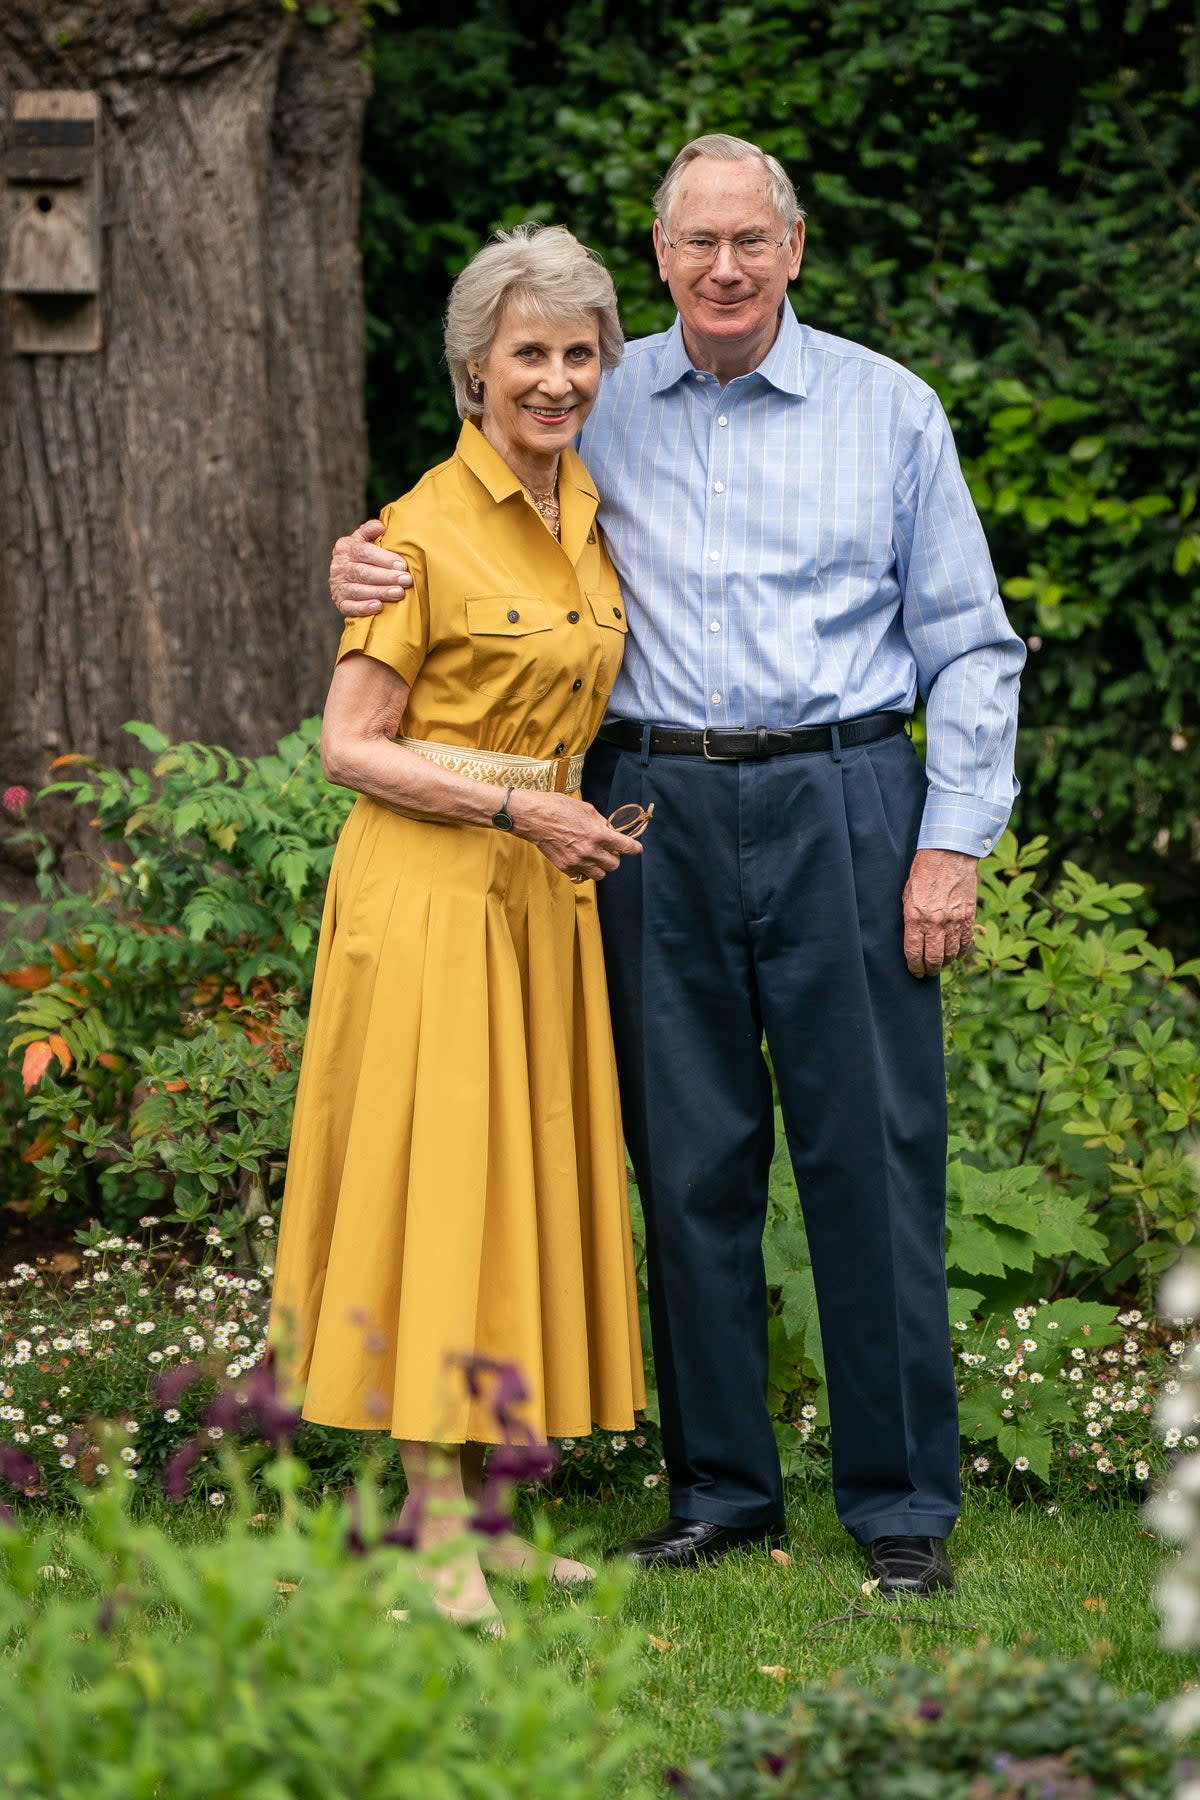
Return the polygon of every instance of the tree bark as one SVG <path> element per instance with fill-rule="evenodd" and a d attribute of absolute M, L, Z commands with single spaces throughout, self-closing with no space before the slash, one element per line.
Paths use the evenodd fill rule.
<path fill-rule="evenodd" d="M 362 516 L 366 453 L 363 407 L 363 316 L 358 241 L 359 147 L 367 80 L 358 5 L 345 0 L 331 25 L 314 29 L 276 0 L 6 0 L 0 11 L 0 150 L 16 89 L 91 88 L 101 95 L 103 347 L 96 354 L 16 355 L 7 323 L 0 329 L 0 783 L 40 784 L 50 758 L 69 749 L 127 763 L 137 751 L 122 722 L 146 718 L 174 737 L 199 737 L 254 754 L 321 704 L 337 633 L 324 584 L 331 538 Z"/>

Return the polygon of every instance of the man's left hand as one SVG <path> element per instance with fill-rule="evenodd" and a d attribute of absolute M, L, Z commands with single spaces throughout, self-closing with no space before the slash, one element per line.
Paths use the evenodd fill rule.
<path fill-rule="evenodd" d="M 969 954 L 973 947 L 978 861 L 974 856 L 950 850 L 926 849 L 915 853 L 903 897 L 904 935 L 904 955 L 909 971 L 918 978 L 938 974 L 946 965 Z"/>

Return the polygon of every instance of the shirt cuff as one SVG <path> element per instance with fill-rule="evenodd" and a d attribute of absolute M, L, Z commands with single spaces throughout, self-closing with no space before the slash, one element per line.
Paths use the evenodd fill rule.
<path fill-rule="evenodd" d="M 1011 809 L 975 796 L 931 787 L 927 794 L 917 848 L 953 850 L 983 859 L 992 851 L 1006 828 Z"/>

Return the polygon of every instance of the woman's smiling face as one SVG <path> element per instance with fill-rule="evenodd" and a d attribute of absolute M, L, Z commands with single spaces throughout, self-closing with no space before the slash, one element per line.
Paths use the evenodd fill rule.
<path fill-rule="evenodd" d="M 481 429 L 492 444 L 519 473 L 522 465 L 553 458 L 573 441 L 594 404 L 602 373 L 597 322 L 589 315 L 549 322 L 527 309 L 514 304 L 504 311 L 488 354 L 468 368 L 483 384 Z"/>

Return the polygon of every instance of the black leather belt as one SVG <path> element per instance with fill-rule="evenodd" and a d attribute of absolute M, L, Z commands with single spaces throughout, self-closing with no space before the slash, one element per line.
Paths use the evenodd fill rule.
<path fill-rule="evenodd" d="M 906 729 L 910 715 L 897 712 L 882 712 L 836 724 L 804 728 L 708 728 L 700 730 L 662 726 L 650 726 L 648 748 L 651 754 L 676 755 L 699 755 L 710 761 L 745 761 L 790 754 L 826 751 L 834 749 L 836 729 L 838 746 L 843 749 L 889 738 Z M 643 751 L 647 728 L 633 721 L 622 720 L 603 724 L 598 735 L 603 741 L 625 749 Z"/>

